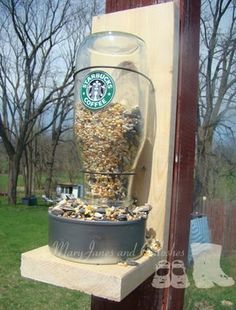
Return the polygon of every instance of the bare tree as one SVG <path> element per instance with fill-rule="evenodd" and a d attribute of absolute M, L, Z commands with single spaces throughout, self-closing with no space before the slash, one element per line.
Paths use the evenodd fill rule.
<path fill-rule="evenodd" d="M 87 20 L 89 13 L 87 8 L 83 1 L 74 2 L 69 0 L 33 0 L 29 1 L 17 0 L 0 0 L 0 89 L 1 106 L 0 111 L 0 134 L 9 159 L 8 197 L 10 202 L 16 203 L 16 189 L 21 160 L 24 153 L 25 159 L 32 155 L 32 143 L 37 135 L 50 128 L 55 121 L 61 118 L 65 118 L 62 114 L 62 107 L 72 95 L 73 75 L 73 63 L 77 46 L 88 28 Z M 45 122 L 42 127 L 38 126 L 38 119 L 43 113 Z M 33 158 L 28 158 L 28 164 Z"/>
<path fill-rule="evenodd" d="M 55 159 L 57 147 L 59 143 L 62 136 L 62 134 L 71 129 L 71 128 L 70 124 L 66 123 L 66 118 L 69 123 L 69 121 L 67 118 L 71 111 L 72 109 L 72 105 L 71 101 L 65 100 L 60 104 L 57 104 L 57 105 L 54 110 L 54 115 L 60 114 L 59 115 L 58 120 L 54 122 L 52 126 L 51 141 L 50 149 L 51 147 L 51 149 L 47 164 L 47 177 L 45 187 L 45 194 L 50 197 L 52 188 L 53 172 Z"/>
<path fill-rule="evenodd" d="M 7 164 L 7 158 L 5 149 L 3 145 L 4 144 L 0 142 L 0 174 L 6 174 L 8 169 Z M 4 190 L 0 189 L 0 192 Z"/>
<path fill-rule="evenodd" d="M 224 134 L 228 135 L 233 133 L 234 130 L 233 119 L 236 115 L 236 100 L 235 102 L 236 87 L 236 29 L 235 2 L 231 0 L 206 0 L 202 2 L 201 38 L 200 75 L 198 117 L 197 148 L 196 160 L 195 187 L 195 201 L 197 206 L 201 205 L 202 196 L 210 196 L 212 193 L 212 181 L 215 185 L 213 172 L 215 163 L 215 145 L 218 138 L 223 139 Z"/>

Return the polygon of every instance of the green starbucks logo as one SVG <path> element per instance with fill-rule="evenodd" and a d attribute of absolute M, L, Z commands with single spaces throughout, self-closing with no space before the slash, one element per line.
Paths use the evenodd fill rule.
<path fill-rule="evenodd" d="M 115 92 L 115 85 L 114 81 L 110 75 L 103 71 L 93 71 L 86 75 L 82 83 L 80 91 L 80 96 L 81 100 L 85 107 L 91 110 L 99 110 L 105 107 L 110 103 L 114 96 Z"/>

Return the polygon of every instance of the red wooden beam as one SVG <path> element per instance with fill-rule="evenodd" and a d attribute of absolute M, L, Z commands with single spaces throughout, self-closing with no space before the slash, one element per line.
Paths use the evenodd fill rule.
<path fill-rule="evenodd" d="M 151 284 L 154 276 L 151 276 L 119 303 L 111 301 L 98 297 L 92 296 L 91 301 L 91 309 L 94 310 L 127 310 L 125 309 L 132 310 L 144 310 L 161 309 L 162 301 L 162 294 L 163 290 L 159 289 L 153 288 Z"/>
<path fill-rule="evenodd" d="M 175 156 L 173 178 L 172 199 L 169 238 L 169 243 L 168 248 L 173 250 L 173 254 L 169 256 L 169 260 L 178 259 L 184 260 L 186 264 L 187 258 L 190 221 L 190 216 L 192 211 L 193 191 L 193 179 L 195 152 L 195 137 L 197 122 L 198 79 L 199 65 L 199 42 L 200 20 L 200 9 L 201 1 L 179 0 L 180 16 L 180 27 L 179 68 L 177 106 L 176 133 L 175 142 Z M 179 310 L 183 309 L 184 299 L 184 289 L 175 289 L 171 287 L 165 291 L 166 309 L 170 309 Z M 181 253 L 178 257 L 175 253 Z M 184 258 L 181 254 L 184 253 Z"/>
<path fill-rule="evenodd" d="M 146 6 L 151 5 L 168 2 L 171 2 L 171 0 L 107 0 L 106 3 L 106 13 L 108 13 L 125 10 L 134 8 Z"/>
<path fill-rule="evenodd" d="M 175 156 L 173 182 L 171 214 L 169 244 L 168 249 L 174 249 L 173 253 L 177 253 L 178 250 L 183 251 L 187 256 L 189 229 L 190 214 L 192 210 L 193 175 L 194 165 L 195 141 L 198 82 L 199 41 L 200 3 L 202 1 L 182 0 L 177 1 L 180 8 L 180 35 L 178 93 L 175 146 Z M 164 290 L 153 288 L 151 284 L 153 277 L 152 275 L 121 302 L 117 303 L 93 296 L 92 295 L 91 306 L 91 310 L 123 310 L 127 309 L 132 310 L 147 310 L 158 309 L 179 310 L 183 309 L 184 297 L 184 290 L 171 288 Z M 171 2 L 168 0 L 106 0 L 106 12 L 109 13 L 139 7 L 166 2 Z M 168 260 L 179 259 L 183 259 L 183 257 L 174 257 L 170 255 Z"/>

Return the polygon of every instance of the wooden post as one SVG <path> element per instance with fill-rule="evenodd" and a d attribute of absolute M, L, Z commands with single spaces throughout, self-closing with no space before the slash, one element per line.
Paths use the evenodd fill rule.
<path fill-rule="evenodd" d="M 179 68 L 178 91 L 176 132 L 175 141 L 175 155 L 172 200 L 170 230 L 169 243 L 168 248 L 177 251 L 184 251 L 186 258 L 187 256 L 190 214 L 192 209 L 193 176 L 195 145 L 196 115 L 198 82 L 199 38 L 200 1 L 182 0 L 177 1 L 180 8 L 180 33 Z M 164 309 L 170 309 L 179 310 L 183 308 L 184 298 L 184 290 L 169 288 L 165 290 L 156 289 L 151 286 L 152 277 L 150 277 L 122 301 L 118 303 L 92 296 L 91 305 L 91 310 L 104 310 L 133 309 L 139 310 Z M 106 0 L 106 11 L 107 13 L 171 1 L 143 0 Z M 173 251 L 169 256 L 170 262 L 173 258 Z M 175 256 L 175 259 L 179 258 Z"/>
<path fill-rule="evenodd" d="M 179 259 L 187 261 L 190 220 L 190 216 L 193 207 L 192 205 L 194 161 L 195 155 L 195 137 L 197 122 L 198 75 L 199 65 L 199 41 L 200 19 L 200 7 L 201 1 L 179 0 L 180 14 L 180 36 L 178 93 L 175 147 L 175 156 L 173 176 L 172 201 L 171 210 L 169 241 L 169 260 Z M 183 309 L 184 301 L 184 289 L 175 289 L 171 287 L 165 293 L 165 305 L 164 309 L 174 309 L 176 310 Z M 177 255 L 178 251 L 181 251 L 181 256 Z M 182 253 L 185 253 L 183 258 Z"/>

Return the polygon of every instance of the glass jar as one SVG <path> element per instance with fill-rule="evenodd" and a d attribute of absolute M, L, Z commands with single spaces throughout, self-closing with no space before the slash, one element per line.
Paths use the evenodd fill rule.
<path fill-rule="evenodd" d="M 146 75 L 146 65 L 145 44 L 143 40 L 133 34 L 118 32 L 100 32 L 88 36 L 81 45 L 77 56 L 75 78 L 75 105 L 74 132 L 79 152 L 79 156 L 84 177 L 84 198 L 91 203 L 99 205 L 118 206 L 129 206 L 132 200 L 132 184 L 139 158 L 145 143 L 146 135 L 146 115 L 151 81 Z"/>

